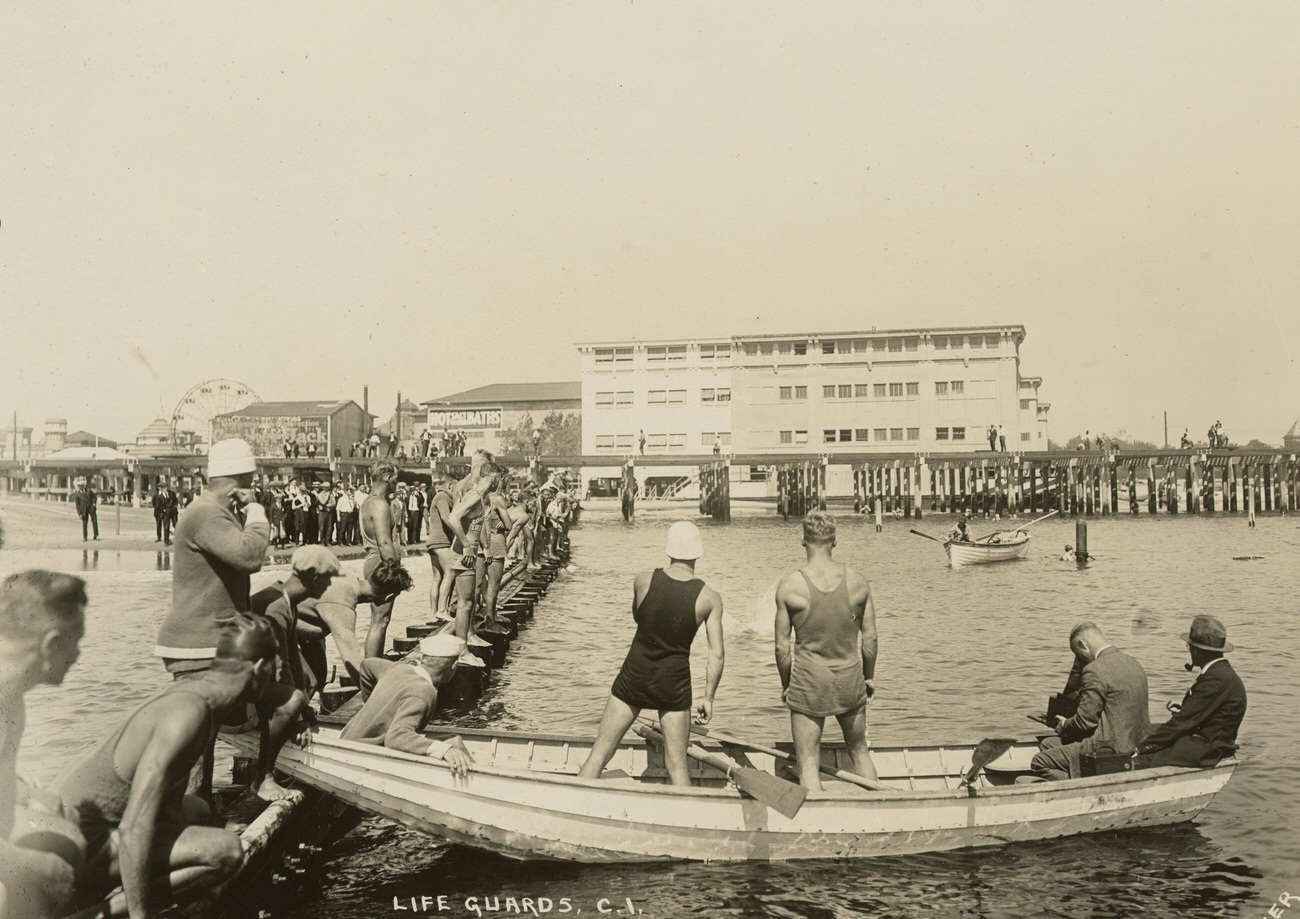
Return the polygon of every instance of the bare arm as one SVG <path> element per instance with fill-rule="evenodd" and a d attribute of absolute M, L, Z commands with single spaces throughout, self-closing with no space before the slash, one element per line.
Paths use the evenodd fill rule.
<path fill-rule="evenodd" d="M 861 625 L 861 649 L 864 679 L 867 683 L 867 693 L 869 699 L 874 695 L 874 674 L 878 653 L 878 637 L 873 594 L 867 582 L 867 595 Z"/>
<path fill-rule="evenodd" d="M 364 654 L 355 632 L 356 620 L 356 609 L 343 603 L 327 602 L 317 602 L 316 607 L 317 614 L 328 630 L 333 639 L 336 649 L 350 673 L 355 679 L 360 670 Z"/>
<path fill-rule="evenodd" d="M 453 507 L 447 521 L 448 525 L 461 542 L 467 553 L 471 552 L 477 545 L 476 537 L 464 527 L 464 516 L 481 502 L 481 496 L 477 489 L 470 488 L 466 493 Z"/>
<path fill-rule="evenodd" d="M 788 574 L 778 584 L 776 594 L 775 641 L 774 645 L 776 662 L 781 681 L 783 693 L 788 689 L 791 677 L 792 659 L 792 613 L 803 609 L 804 603 L 800 602 L 797 609 L 791 609 L 792 601 L 798 601 L 795 590 L 795 582 Z"/>
<path fill-rule="evenodd" d="M 206 714 L 199 704 L 195 703 L 159 721 L 150 736 L 131 777 L 129 795 L 120 826 L 120 873 L 131 919 L 140 919 L 153 914 L 151 902 L 150 854 L 154 844 L 159 813 L 168 804 L 163 798 L 177 771 L 189 768 L 181 760 L 186 748 L 202 730 Z"/>
<path fill-rule="evenodd" d="M 711 719 L 713 703 L 723 674 L 725 662 L 725 651 L 722 621 L 723 611 L 723 601 L 720 594 L 707 587 L 700 598 L 708 603 L 709 609 L 705 620 L 706 636 L 708 647 L 705 696 L 704 702 L 697 709 L 696 722 L 706 724 Z"/>

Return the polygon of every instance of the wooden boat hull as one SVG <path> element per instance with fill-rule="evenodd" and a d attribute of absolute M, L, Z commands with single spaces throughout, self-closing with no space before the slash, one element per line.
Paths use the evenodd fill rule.
<path fill-rule="evenodd" d="M 972 565 L 1022 559 L 1027 556 L 1030 538 L 1027 533 L 1023 537 L 996 543 L 948 541 L 943 544 L 952 568 Z"/>
<path fill-rule="evenodd" d="M 724 783 L 717 772 L 697 764 L 691 767 L 701 785 L 680 788 L 658 783 L 663 761 L 652 748 L 625 742 L 608 768 L 630 773 L 628 778 L 579 779 L 573 774 L 586 754 L 587 742 L 573 738 L 462 731 L 477 763 L 467 779 L 459 780 L 439 761 L 337 739 L 337 730 L 322 726 L 303 746 L 289 745 L 280 755 L 280 766 L 298 780 L 331 793 L 347 803 L 430 833 L 513 857 L 605 862 L 782 860 L 897 855 L 1040 839 L 1189 820 L 1206 807 L 1232 774 L 1234 760 L 1206 770 L 1164 768 L 1053 783 L 996 786 L 982 775 L 973 794 L 956 786 L 973 746 L 873 752 L 882 780 L 899 790 L 881 793 L 830 780 L 822 793 L 810 793 L 799 813 L 790 820 Z M 1012 753 L 1026 766 L 1034 747 L 1022 744 Z M 747 755 L 754 767 L 771 769 L 775 764 L 761 755 Z"/>

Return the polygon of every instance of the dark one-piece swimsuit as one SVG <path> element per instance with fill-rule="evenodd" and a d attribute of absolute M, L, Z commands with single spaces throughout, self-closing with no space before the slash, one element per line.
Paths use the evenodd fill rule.
<path fill-rule="evenodd" d="M 662 569 L 655 569 L 647 593 L 634 613 L 637 630 L 624 663 L 611 688 L 612 695 L 633 708 L 663 711 L 683 711 L 691 708 L 692 690 L 689 655 L 691 645 L 699 626 L 695 612 L 698 597 L 705 585 L 701 579 L 679 581 L 666 574 Z"/>

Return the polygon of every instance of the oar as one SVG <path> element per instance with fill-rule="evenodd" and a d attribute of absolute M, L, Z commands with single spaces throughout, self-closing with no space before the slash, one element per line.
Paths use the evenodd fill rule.
<path fill-rule="evenodd" d="M 797 763 L 797 759 L 794 755 L 780 750 L 749 742 L 717 730 L 711 730 L 702 726 L 692 725 L 692 732 L 721 742 L 765 754 L 790 763 Z M 830 776 L 876 791 L 896 792 L 900 791 L 860 775 L 819 763 L 819 771 Z"/>
<path fill-rule="evenodd" d="M 1035 523 L 1039 522 L 1059 513 L 1059 510 L 1053 510 L 1047 514 L 1026 523 L 1020 528 L 1027 527 Z"/>
<path fill-rule="evenodd" d="M 914 529 L 908 530 L 912 534 L 944 544 L 946 541 Z"/>
<path fill-rule="evenodd" d="M 988 738 L 980 741 L 973 751 L 971 765 L 963 775 L 962 780 L 959 787 L 969 787 L 974 794 L 973 783 L 980 770 L 989 763 L 1001 756 L 1016 743 L 1015 739 L 999 738 Z"/>
<path fill-rule="evenodd" d="M 754 768 L 742 766 L 722 756 L 708 752 L 692 743 L 688 743 L 686 752 L 690 757 L 721 771 L 742 791 L 789 818 L 793 818 L 798 813 L 808 793 L 803 787 Z M 663 734 L 638 722 L 631 727 L 642 739 L 653 740 L 661 745 L 666 744 Z"/>

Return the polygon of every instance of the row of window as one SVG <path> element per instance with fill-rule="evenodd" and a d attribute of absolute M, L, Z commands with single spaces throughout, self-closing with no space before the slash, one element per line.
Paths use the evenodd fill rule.
<path fill-rule="evenodd" d="M 853 384 L 830 384 L 821 386 L 823 398 L 829 400 L 919 397 L 919 382 L 896 382 L 895 383 Z M 807 398 L 807 386 L 793 385 L 778 387 L 778 398 L 783 401 L 799 401 Z M 935 383 L 936 396 L 964 395 L 964 381 L 941 381 Z"/>
<path fill-rule="evenodd" d="M 595 408 L 631 408 L 634 404 L 634 393 L 630 391 L 617 392 L 609 391 L 595 393 Z M 647 404 L 687 404 L 687 389 L 673 389 L 671 390 L 651 390 L 646 393 Z M 699 392 L 699 403 L 707 405 L 730 402 L 731 392 L 729 388 L 701 388 Z"/>
<path fill-rule="evenodd" d="M 920 428 L 887 428 L 823 429 L 823 443 L 832 443 L 904 441 L 916 441 L 920 439 Z M 808 440 L 808 432 L 804 430 L 787 430 L 779 432 L 779 444 L 806 444 Z"/>
<path fill-rule="evenodd" d="M 686 449 L 688 442 L 688 435 L 684 433 L 665 434 L 661 433 L 646 433 L 645 438 L 646 449 Z M 632 450 L 637 446 L 638 436 L 633 434 L 619 434 L 617 435 L 596 435 L 594 447 L 598 450 Z M 711 450 L 717 442 L 724 446 L 731 446 L 731 432 L 701 432 L 699 445 Z"/>
<path fill-rule="evenodd" d="M 812 346 L 812 353 L 818 353 L 818 348 L 822 355 L 849 354 L 918 352 L 920 345 L 920 336 L 899 336 L 895 337 L 822 340 L 818 345 Z M 931 344 L 935 350 L 948 350 L 997 348 L 1002 340 L 1000 334 L 974 334 L 970 335 L 932 335 Z M 744 352 L 750 356 L 784 355 L 805 356 L 810 353 L 810 346 L 808 341 L 748 342 L 744 344 Z"/>
<path fill-rule="evenodd" d="M 687 354 L 687 345 L 666 345 L 662 346 L 648 346 L 645 350 L 647 362 L 653 364 L 685 363 Z M 633 347 L 620 347 L 618 348 L 597 348 L 594 352 L 595 363 L 599 365 L 630 365 L 633 360 Z M 713 363 L 729 361 L 731 356 L 731 344 L 708 344 L 698 346 L 697 351 L 700 362 Z"/>

